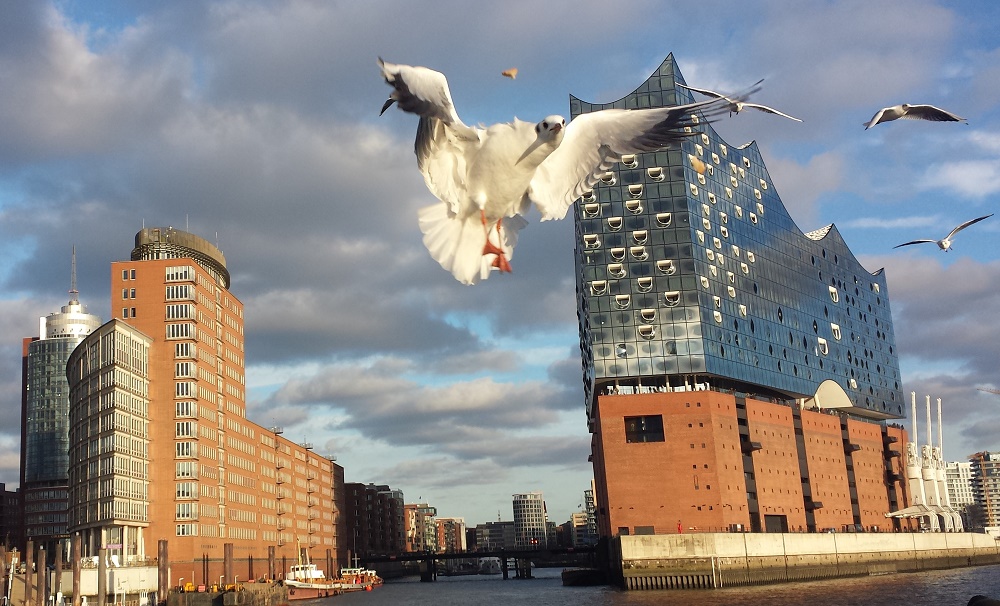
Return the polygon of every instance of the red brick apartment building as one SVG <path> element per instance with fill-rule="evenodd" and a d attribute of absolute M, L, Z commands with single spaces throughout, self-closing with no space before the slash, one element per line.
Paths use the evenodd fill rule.
<path fill-rule="evenodd" d="M 314 452 L 311 445 L 287 440 L 280 427 L 264 427 L 246 418 L 243 305 L 229 290 L 230 277 L 220 250 L 199 237 L 169 227 L 140 230 L 130 260 L 111 264 L 112 321 L 93 332 L 73 353 L 69 363 L 71 395 L 70 533 L 80 533 L 86 557 L 104 547 L 123 563 L 155 557 L 158 539 L 167 539 L 171 565 L 194 583 L 210 583 L 221 578 L 224 553 L 230 549 L 236 576 L 243 579 L 269 576 L 269 558 L 275 558 L 280 579 L 283 567 L 306 555 L 325 568 L 346 565 L 346 554 L 339 551 L 338 537 L 342 530 L 343 469 L 330 459 Z"/>

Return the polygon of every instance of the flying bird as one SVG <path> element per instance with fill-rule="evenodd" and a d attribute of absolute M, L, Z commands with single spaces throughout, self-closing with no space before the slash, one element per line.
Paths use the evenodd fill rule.
<path fill-rule="evenodd" d="M 425 67 L 387 63 L 378 59 L 383 77 L 393 89 L 381 112 L 393 105 L 420 117 L 414 146 L 418 166 L 428 188 L 442 202 L 420 209 L 418 217 L 424 243 L 435 260 L 461 282 L 470 285 L 488 277 L 491 271 L 511 272 L 509 261 L 532 203 L 539 209 L 542 221 L 563 218 L 574 201 L 592 188 L 623 155 L 657 150 L 696 134 L 694 126 L 728 110 L 728 101 L 711 100 L 679 106 L 636 110 L 612 109 L 583 114 L 568 124 L 562 116 L 550 115 L 535 124 L 519 120 L 487 126 L 469 127 L 458 116 L 444 74 Z M 741 102 L 759 88 L 760 82 L 735 98 Z"/>
<path fill-rule="evenodd" d="M 515 80 L 518 73 L 518 69 L 516 68 L 512 68 L 502 72 L 502 76 L 508 77 Z"/>
<path fill-rule="evenodd" d="M 752 108 L 760 111 L 777 115 L 796 121 L 802 122 L 802 120 L 789 115 L 770 107 L 754 103 L 750 103 L 739 99 L 733 99 L 719 93 L 710 90 L 697 88 L 688 86 L 675 82 L 676 85 L 682 88 L 693 91 L 712 98 L 725 100 L 730 104 L 728 108 L 731 114 L 738 114 L 746 108 Z"/>
<path fill-rule="evenodd" d="M 942 250 L 947 252 L 951 248 L 952 240 L 958 232 L 973 224 L 993 216 L 992 212 L 991 214 L 967 221 L 957 226 L 944 238 L 940 240 L 926 239 L 915 240 L 895 246 L 894 248 L 915 244 L 924 243 L 935 243 Z"/>
<path fill-rule="evenodd" d="M 967 122 L 967 120 L 947 111 L 931 105 L 919 105 L 901 104 L 879 110 L 869 122 L 864 123 L 865 130 L 878 124 L 898 119 L 917 119 L 931 121 Z"/>

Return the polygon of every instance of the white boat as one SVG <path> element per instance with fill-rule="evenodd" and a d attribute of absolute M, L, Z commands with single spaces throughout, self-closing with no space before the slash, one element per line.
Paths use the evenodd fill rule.
<path fill-rule="evenodd" d="M 285 583 L 289 588 L 289 600 L 309 599 L 339 595 L 343 590 L 343 584 L 338 580 L 327 579 L 324 572 L 311 563 L 292 565 L 285 579 Z"/>

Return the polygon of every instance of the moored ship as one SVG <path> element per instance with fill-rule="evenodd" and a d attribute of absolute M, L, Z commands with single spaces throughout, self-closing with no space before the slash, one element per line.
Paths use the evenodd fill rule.
<path fill-rule="evenodd" d="M 340 594 L 343 590 L 343 582 L 337 579 L 327 579 L 324 572 L 311 563 L 292 565 L 284 582 L 289 588 L 288 594 L 289 600 L 296 600 L 322 598 Z"/>

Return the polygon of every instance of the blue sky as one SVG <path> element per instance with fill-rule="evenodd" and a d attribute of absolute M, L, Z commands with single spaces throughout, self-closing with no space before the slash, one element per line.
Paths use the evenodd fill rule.
<path fill-rule="evenodd" d="M 632 91 L 672 52 L 689 84 L 715 90 L 738 90 L 764 77 L 756 100 L 803 119 L 802 123 L 750 111 L 715 125 L 732 146 L 757 140 L 778 193 L 804 232 L 834 223 L 868 270 L 886 269 L 905 391 L 944 399 L 946 458 L 1000 447 L 1000 397 L 976 389 L 997 387 L 1000 216 L 964 231 L 949 254 L 927 245 L 892 250 L 898 242 L 944 235 L 953 225 L 1000 208 L 1000 7 L 996 2 L 862 1 L 631 2 L 623 4 L 583 1 L 424 4 L 385 0 L 364 3 L 229 1 L 194 3 L 92 2 L 5 3 L 0 26 L 0 396 L 0 481 L 17 484 L 21 337 L 36 335 L 39 316 L 58 310 L 68 296 L 70 247 L 77 245 L 80 299 L 94 312 L 109 318 L 109 263 L 126 258 L 142 225 L 173 225 L 218 242 L 229 262 L 234 292 L 245 304 L 250 417 L 338 457 L 349 481 L 387 483 L 472 524 L 511 516 L 510 494 L 541 489 L 554 522 L 563 523 L 578 506 L 591 477 L 577 343 L 570 221 L 539 223 L 533 212 L 513 258 L 514 273 L 464 288 L 428 257 L 416 225 L 416 210 L 434 201 L 416 169 L 411 147 L 417 120 L 396 110 L 377 116 L 389 90 L 379 76 L 375 59 L 433 67 L 447 74 L 458 111 L 467 124 L 568 115 L 568 96 L 608 103 Z M 896 121 L 866 131 L 862 126 L 879 108 L 904 102 L 936 104 L 969 119 L 967 124 Z M 520 69 L 516 81 L 499 75 L 510 66 Z"/>

